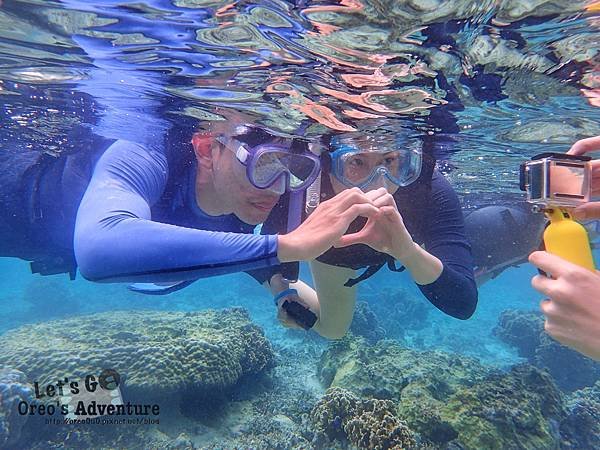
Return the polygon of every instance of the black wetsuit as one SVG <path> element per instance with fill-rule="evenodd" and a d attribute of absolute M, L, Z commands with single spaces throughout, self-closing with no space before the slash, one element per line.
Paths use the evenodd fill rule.
<path fill-rule="evenodd" d="M 409 186 L 398 189 L 394 196 L 397 205 L 406 227 L 415 242 L 424 246 L 427 251 L 441 260 L 443 264 L 443 271 L 437 280 L 427 285 L 417 285 L 421 291 L 432 304 L 445 313 L 460 319 L 468 319 L 474 312 L 479 298 L 474 278 L 471 248 L 465 234 L 463 216 L 457 195 L 443 175 L 434 169 L 434 161 L 426 157 L 423 169 L 418 180 Z M 327 264 L 354 269 L 368 268 L 358 279 L 349 280 L 345 285 L 350 286 L 368 277 L 387 264 L 392 270 L 399 271 L 392 256 L 374 250 L 366 245 L 359 244 L 343 248 L 332 248 L 316 260 Z M 284 229 L 281 220 L 287 216 L 278 212 L 276 208 L 265 225 L 263 232 L 271 232 Z M 332 197 L 333 191 L 327 174 L 322 179 L 322 201 Z M 349 228 L 348 233 L 356 232 L 364 226 L 366 219 L 360 218 L 353 222 Z M 267 280 L 267 274 L 262 277 Z"/>

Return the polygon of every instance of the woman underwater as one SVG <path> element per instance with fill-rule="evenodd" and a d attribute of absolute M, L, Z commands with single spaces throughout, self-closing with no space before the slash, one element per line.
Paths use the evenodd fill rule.
<path fill-rule="evenodd" d="M 273 293 L 281 292 L 276 297 L 282 322 L 289 326 L 298 326 L 298 322 L 280 308 L 286 300 L 301 303 L 317 314 L 313 329 L 323 336 L 334 339 L 343 337 L 350 326 L 356 302 L 356 284 L 370 276 L 386 264 L 393 271 L 407 270 L 425 297 L 440 310 L 456 318 L 467 319 L 475 312 L 478 295 L 473 273 L 473 264 L 470 246 L 465 234 L 462 211 L 456 194 L 444 176 L 436 170 L 428 141 L 406 136 L 398 132 L 377 130 L 376 132 L 338 134 L 325 141 L 326 151 L 322 152 L 321 200 L 327 200 L 347 189 L 361 189 L 380 210 L 380 215 L 369 219 L 359 218 L 352 223 L 347 233 L 330 250 L 309 263 L 315 286 L 313 290 L 301 282 L 293 284 L 291 291 L 276 275 L 271 281 Z M 366 269 L 359 277 L 355 272 L 359 269 Z"/>

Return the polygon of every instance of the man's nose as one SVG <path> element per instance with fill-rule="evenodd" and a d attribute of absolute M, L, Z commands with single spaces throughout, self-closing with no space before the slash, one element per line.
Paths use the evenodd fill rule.
<path fill-rule="evenodd" d="M 284 176 L 280 176 L 272 185 L 265 189 L 267 191 L 270 193 L 277 194 L 275 195 L 280 196 L 284 194 L 286 189 L 286 180 Z"/>

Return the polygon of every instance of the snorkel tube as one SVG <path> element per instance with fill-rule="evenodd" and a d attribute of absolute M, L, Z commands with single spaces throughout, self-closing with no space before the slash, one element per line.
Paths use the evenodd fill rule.
<path fill-rule="evenodd" d="M 320 170 L 318 175 L 312 184 L 307 188 L 305 198 L 305 203 L 304 208 L 306 215 L 310 215 L 318 206 L 320 204 L 321 190 L 321 173 Z M 320 147 L 315 145 L 309 144 L 309 150 L 316 155 L 320 156 L 321 151 Z"/>

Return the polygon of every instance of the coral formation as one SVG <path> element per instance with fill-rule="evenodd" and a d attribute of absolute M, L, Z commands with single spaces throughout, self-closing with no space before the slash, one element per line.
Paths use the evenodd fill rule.
<path fill-rule="evenodd" d="M 560 437 L 558 431 L 558 425 L 564 416 L 564 412 L 561 394 L 548 374 L 530 365 L 522 365 L 512 368 L 509 373 L 495 374 L 469 388 L 461 389 L 451 396 L 441 410 L 442 417 L 448 421 L 458 433 L 458 441 L 467 448 L 477 449 L 484 448 L 489 449 L 558 448 Z"/>
<path fill-rule="evenodd" d="M 567 411 L 567 415 L 561 424 L 561 448 L 565 449 L 582 450 L 587 449 L 600 448 L 600 382 L 597 382 L 593 387 L 580 390 L 573 393 L 568 399 L 566 405 Z"/>
<path fill-rule="evenodd" d="M 324 433 L 330 440 L 341 439 L 346 439 L 360 449 L 371 449 L 375 450 L 411 448 L 415 446 L 415 440 L 412 432 L 404 422 L 396 416 L 394 403 L 388 400 L 368 399 L 362 399 L 342 388 L 333 387 L 329 389 L 320 401 L 316 404 L 311 413 L 311 418 L 318 431 Z"/>
<path fill-rule="evenodd" d="M 0 448 L 9 448 L 17 442 L 20 436 L 22 428 L 29 416 L 19 414 L 18 409 L 18 404 L 23 401 L 30 402 L 33 397 L 33 389 L 27 382 L 25 374 L 17 370 L 5 367 L 0 369 Z"/>
<path fill-rule="evenodd" d="M 116 370 L 125 379 L 124 388 L 128 397 L 139 395 L 146 400 L 163 395 L 181 394 L 187 391 L 196 393 L 220 391 L 234 385 L 243 375 L 259 373 L 271 363 L 273 356 L 271 345 L 258 327 L 251 323 L 244 309 L 229 309 L 220 311 L 184 312 L 158 312 L 122 311 L 89 315 L 63 320 L 23 326 L 0 337 L 0 345 L 3 349 L 0 359 L 0 363 L 18 368 L 42 385 L 66 378 L 75 379 L 91 374 L 99 374 L 104 367 Z"/>
<path fill-rule="evenodd" d="M 519 355 L 530 360 L 534 357 L 536 349 L 540 343 L 540 332 L 543 331 L 543 317 L 541 313 L 535 312 L 529 312 L 514 310 L 506 310 L 501 313 L 499 317 L 497 326 L 493 330 L 493 334 L 504 342 L 517 348 Z"/>
<path fill-rule="evenodd" d="M 322 428 L 329 438 L 334 438 L 340 430 L 347 431 L 339 426 L 346 414 L 359 415 L 357 405 L 370 399 L 379 398 L 394 402 L 396 415 L 407 422 L 409 428 L 419 435 L 421 441 L 437 448 L 449 445 L 472 449 L 481 448 L 499 449 L 524 448 L 556 448 L 560 440 L 559 425 L 565 416 L 562 395 L 548 374 L 530 365 L 515 366 L 509 373 L 492 370 L 469 358 L 437 352 L 418 352 L 402 347 L 393 341 L 382 341 L 370 346 L 361 338 L 348 338 L 332 345 L 324 354 L 320 363 L 320 375 L 325 385 L 343 387 L 349 391 L 328 400 L 328 407 L 325 413 L 318 409 L 312 413 L 315 423 Z M 323 424 L 332 424 L 326 428 Z"/>
<path fill-rule="evenodd" d="M 409 391 L 423 390 L 432 398 L 446 397 L 462 386 L 474 383 L 485 376 L 487 370 L 474 359 L 437 352 L 420 352 L 409 349 L 389 340 L 383 340 L 371 346 L 362 338 L 349 337 L 331 344 L 324 353 L 319 363 L 318 372 L 325 386 L 352 386 L 351 390 L 363 396 L 385 399 L 397 400 L 407 387 Z"/>
<path fill-rule="evenodd" d="M 560 388 L 566 391 L 572 391 L 593 385 L 596 381 L 600 380 L 600 364 L 576 351 L 562 345 L 558 342 L 550 337 L 546 332 L 540 332 L 540 343 L 536 350 L 533 362 L 535 366 L 546 369 L 553 377 Z"/>
<path fill-rule="evenodd" d="M 368 341 L 373 343 L 385 338 L 385 330 L 379 326 L 377 318 L 367 302 L 357 302 L 350 330 L 354 335 L 365 337 Z"/>
<path fill-rule="evenodd" d="M 543 316 L 538 312 L 529 312 L 514 310 L 507 310 L 501 314 L 498 324 L 493 331 L 495 335 L 505 342 L 517 348 L 519 355 L 527 358 L 529 362 L 537 367 L 548 370 L 560 388 L 566 391 L 571 391 L 593 385 L 600 377 L 600 364 L 557 342 L 545 333 Z"/>
<path fill-rule="evenodd" d="M 411 429 L 422 434 L 426 440 L 440 444 L 447 442 L 455 438 L 457 434 L 448 421 L 441 417 L 441 409 L 446 399 L 460 388 L 471 385 L 484 379 L 489 371 L 475 360 L 439 352 L 419 352 L 403 347 L 392 341 L 380 341 L 375 345 L 369 346 L 364 339 L 348 337 L 331 345 L 323 355 L 319 364 L 319 372 L 322 382 L 327 386 L 342 386 L 364 398 L 388 399 L 397 403 L 400 417 L 406 421 Z"/>
<path fill-rule="evenodd" d="M 379 321 L 379 325 L 385 332 L 386 336 L 398 339 L 404 338 L 406 331 L 410 330 L 415 331 L 420 330 L 428 326 L 428 317 L 431 309 L 423 298 L 412 295 L 401 289 L 397 288 L 378 288 L 363 296 L 368 300 L 371 311 L 372 310 Z"/>

